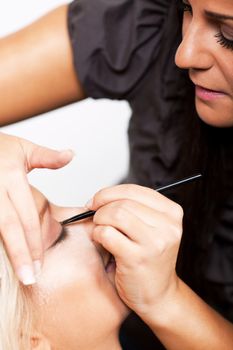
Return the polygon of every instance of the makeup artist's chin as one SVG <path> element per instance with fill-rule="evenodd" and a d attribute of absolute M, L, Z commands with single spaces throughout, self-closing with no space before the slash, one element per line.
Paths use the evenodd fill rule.
<path fill-rule="evenodd" d="M 214 127 L 224 128 L 233 126 L 233 99 L 229 95 L 225 95 L 212 100 L 206 100 L 202 98 L 196 94 L 196 109 L 199 116 L 201 120 L 205 123 Z"/>

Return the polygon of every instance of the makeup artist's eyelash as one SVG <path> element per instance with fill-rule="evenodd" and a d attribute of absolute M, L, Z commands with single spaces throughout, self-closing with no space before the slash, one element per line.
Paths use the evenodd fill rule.
<path fill-rule="evenodd" d="M 233 51 L 233 40 L 230 40 L 224 37 L 224 35 L 220 32 L 215 35 L 215 38 L 217 38 L 217 42 L 223 47 L 229 50 Z M 191 5 L 187 4 L 182 1 L 180 4 L 183 11 L 184 12 L 190 12 L 192 15 L 192 9 Z"/>
<path fill-rule="evenodd" d="M 233 51 L 233 40 L 228 40 L 230 39 L 225 38 L 221 32 L 220 32 L 215 35 L 215 36 L 217 39 L 217 41 L 221 46 L 225 48 Z"/>

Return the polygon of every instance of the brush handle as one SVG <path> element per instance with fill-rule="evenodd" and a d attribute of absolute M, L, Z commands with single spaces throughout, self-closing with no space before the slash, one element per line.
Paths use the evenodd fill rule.
<path fill-rule="evenodd" d="M 194 181 L 201 178 L 202 176 L 201 174 L 197 174 L 183 179 L 167 185 L 157 188 L 156 191 L 162 193 L 169 189 L 172 189 L 181 185 L 186 184 L 190 182 Z M 76 215 L 61 222 L 60 223 L 62 226 L 78 221 L 94 216 L 95 212 L 96 211 L 90 210 L 89 211 Z"/>
<path fill-rule="evenodd" d="M 96 211 L 91 210 L 77 215 L 76 215 L 61 222 L 59 223 L 64 226 L 65 225 L 69 224 L 73 222 L 81 220 L 94 216 L 95 212 Z"/>
<path fill-rule="evenodd" d="M 167 190 L 170 189 L 172 189 L 179 186 L 183 184 L 186 184 L 193 181 L 201 178 L 203 176 L 200 174 L 195 175 L 190 177 L 187 177 L 183 179 L 167 185 L 163 186 L 157 188 L 156 191 L 162 193 Z"/>

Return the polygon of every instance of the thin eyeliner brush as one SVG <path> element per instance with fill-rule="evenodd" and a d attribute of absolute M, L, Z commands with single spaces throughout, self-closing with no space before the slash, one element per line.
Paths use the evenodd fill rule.
<path fill-rule="evenodd" d="M 197 174 L 190 177 L 187 177 L 185 178 L 170 184 L 163 186 L 157 188 L 156 191 L 162 193 L 167 190 L 172 189 L 181 185 L 186 184 L 193 181 L 201 178 L 202 176 L 201 174 Z"/>
<path fill-rule="evenodd" d="M 166 191 L 167 190 L 172 189 L 179 186 L 183 185 L 201 178 L 202 176 L 201 174 L 197 174 L 190 177 L 185 178 L 170 184 L 163 186 L 157 188 L 156 191 L 162 193 Z M 83 213 L 76 215 L 65 220 L 61 222 L 60 222 L 62 226 L 67 225 L 74 222 L 78 221 L 94 216 L 94 215 L 96 211 L 90 210 Z"/>
<path fill-rule="evenodd" d="M 69 218 L 59 223 L 64 226 L 65 225 L 78 221 L 88 218 L 92 216 L 94 216 L 95 212 L 96 211 L 91 210 L 83 213 L 81 213 L 79 214 Z"/>

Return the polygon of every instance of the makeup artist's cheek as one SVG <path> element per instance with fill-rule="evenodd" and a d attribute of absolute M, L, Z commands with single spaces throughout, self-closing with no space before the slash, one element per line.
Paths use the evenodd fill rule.
<path fill-rule="evenodd" d="M 231 68 L 229 71 L 229 67 L 230 65 L 229 63 L 228 68 L 225 68 L 224 75 L 226 76 L 226 80 L 230 81 L 229 82 L 230 88 L 231 97 L 233 101 L 233 68 L 231 64 Z M 232 62 L 233 60 L 233 51 L 232 53 Z M 233 107 L 232 109 L 232 115 L 233 113 Z"/>

